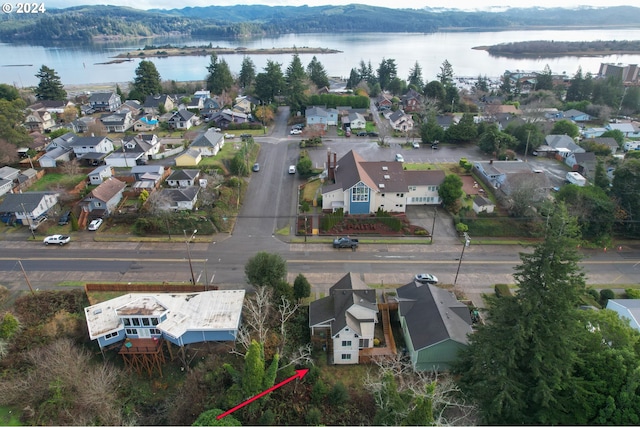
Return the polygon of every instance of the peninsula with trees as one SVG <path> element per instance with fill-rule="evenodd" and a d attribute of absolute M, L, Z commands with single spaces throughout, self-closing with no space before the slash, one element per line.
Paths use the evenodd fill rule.
<path fill-rule="evenodd" d="M 486 50 L 491 56 L 514 57 L 539 57 L 576 56 L 580 57 L 610 55 L 615 54 L 638 54 L 640 51 L 640 40 L 605 40 L 572 42 L 562 41 L 537 40 L 535 41 L 530 41 L 503 43 L 498 45 L 473 47 L 477 50 Z"/>
<path fill-rule="evenodd" d="M 142 49 L 121 53 L 116 56 L 117 60 L 109 62 L 118 62 L 136 57 L 157 57 L 180 56 L 210 56 L 213 54 L 217 55 L 240 54 L 245 55 L 268 54 L 323 54 L 342 53 L 338 50 L 325 48 L 301 47 L 276 47 L 269 49 L 264 48 L 256 49 L 250 49 L 242 47 L 232 48 L 227 48 L 218 46 L 214 47 L 210 44 L 205 46 L 182 46 L 182 47 L 170 45 L 156 46 L 146 46 Z"/>

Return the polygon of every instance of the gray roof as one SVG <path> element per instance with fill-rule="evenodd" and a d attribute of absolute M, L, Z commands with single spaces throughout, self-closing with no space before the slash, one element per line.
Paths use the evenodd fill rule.
<path fill-rule="evenodd" d="M 222 142 L 223 138 L 223 134 L 217 132 L 210 128 L 203 134 L 193 141 L 190 147 L 208 147 L 206 148 L 214 147 Z"/>
<path fill-rule="evenodd" d="M 417 351 L 429 347 L 448 339 L 464 344 L 468 344 L 468 336 L 472 331 L 471 326 L 472 322 L 468 306 L 458 301 L 452 293 L 436 286 L 412 282 L 397 289 L 399 304 L 399 314 L 405 318 L 412 346 Z"/>
<path fill-rule="evenodd" d="M 313 116 L 327 117 L 328 115 L 327 111 L 324 109 L 320 107 L 314 106 L 315 107 L 310 107 L 306 109 L 305 114 L 306 117 Z"/>
<path fill-rule="evenodd" d="M 108 103 L 111 98 L 115 96 L 118 96 L 113 92 L 96 92 L 91 95 L 89 99 L 90 104 L 91 103 Z"/>
<path fill-rule="evenodd" d="M 109 138 L 102 136 L 92 136 L 90 137 L 77 137 L 71 142 L 71 146 L 73 147 L 88 146 L 97 146 L 104 140 Z"/>
<path fill-rule="evenodd" d="M 572 138 L 567 135 L 549 135 L 545 137 L 545 143 L 550 146 L 556 149 L 566 149 L 574 153 L 579 152 L 584 152 L 585 150 L 580 147 L 576 144 Z"/>
<path fill-rule="evenodd" d="M 611 137 L 597 137 L 592 139 L 588 139 L 585 141 L 592 141 L 598 144 L 606 145 L 606 146 L 617 149 L 620 148 L 619 145 L 615 139 Z"/>
<path fill-rule="evenodd" d="M 40 192 L 9 193 L 8 193 L 0 204 L 0 212 L 32 212 L 41 202 L 46 195 L 55 194 L 54 192 L 49 192 L 44 191 Z"/>
<path fill-rule="evenodd" d="M 175 202 L 192 201 L 195 199 L 200 189 L 200 186 L 190 186 L 192 187 L 180 188 L 173 188 L 163 189 L 162 192 L 163 195 L 167 195 L 171 200 Z"/>
<path fill-rule="evenodd" d="M 575 117 L 582 116 L 584 115 L 589 116 L 588 114 L 578 110 L 574 109 L 569 109 L 571 110 L 564 111 L 563 114 L 565 118 L 570 118 L 570 119 Z"/>
<path fill-rule="evenodd" d="M 171 119 L 172 120 L 178 119 L 180 121 L 186 121 L 190 119 L 195 115 L 191 112 L 187 110 L 180 110 L 176 112 L 175 112 Z"/>
<path fill-rule="evenodd" d="M 331 321 L 331 334 L 332 336 L 348 326 L 359 333 L 361 332 L 359 322 L 364 321 L 368 321 L 368 319 L 356 319 L 348 310 L 353 306 L 360 306 L 374 312 L 378 311 L 375 291 L 369 288 L 357 277 L 355 273 L 350 272 L 345 275 L 335 284 L 329 290 L 329 296 L 316 301 L 312 302 L 310 306 L 310 324 L 311 326 Z"/>
<path fill-rule="evenodd" d="M 122 124 L 126 121 L 127 116 L 131 114 L 130 112 L 119 113 L 115 112 L 117 113 L 111 113 L 105 114 L 100 117 L 101 122 L 104 124 Z"/>
<path fill-rule="evenodd" d="M 139 165 L 132 167 L 131 172 L 133 174 L 155 173 L 158 174 L 162 175 L 164 172 L 164 167 L 161 165 Z"/>
<path fill-rule="evenodd" d="M 440 186 L 444 180 L 446 175 L 443 170 L 425 170 L 421 171 L 415 170 L 408 170 L 404 171 L 405 179 L 407 185 L 433 185 Z"/>
<path fill-rule="evenodd" d="M 7 179 L 13 179 L 17 177 L 17 175 L 21 172 L 17 169 L 13 168 L 9 166 L 5 166 L 1 168 L 0 169 L 0 178 Z"/>
<path fill-rule="evenodd" d="M 173 172 L 166 180 L 192 180 L 196 178 L 199 174 L 201 170 L 195 169 L 178 169 Z"/>

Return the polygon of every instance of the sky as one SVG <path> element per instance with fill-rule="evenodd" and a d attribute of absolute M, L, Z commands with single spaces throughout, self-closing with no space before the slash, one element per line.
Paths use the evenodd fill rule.
<path fill-rule="evenodd" d="M 151 8 L 166 9 L 202 6 L 226 6 L 244 4 L 260 4 L 270 6 L 297 6 L 342 5 L 352 3 L 359 3 L 374 6 L 397 8 L 407 8 L 416 9 L 425 7 L 438 8 L 452 8 L 464 10 L 488 10 L 495 7 L 499 8 L 510 7 L 526 7 L 525 5 L 544 7 L 556 7 L 573 8 L 583 6 L 601 7 L 622 5 L 637 6 L 637 2 L 630 0 L 568 0 L 561 2 L 554 0 L 538 0 L 534 3 L 521 3 L 510 0 L 398 0 L 391 1 L 383 0 L 350 1 L 328 0 L 182 0 L 178 3 L 174 0 L 139 0 L 135 2 L 128 0 L 51 0 L 45 3 L 49 7 L 61 8 L 80 5 L 106 4 L 110 5 L 129 6 L 141 9 L 147 9 Z"/>

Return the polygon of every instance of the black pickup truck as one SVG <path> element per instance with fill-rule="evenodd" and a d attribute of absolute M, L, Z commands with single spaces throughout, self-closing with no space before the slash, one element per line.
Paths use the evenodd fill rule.
<path fill-rule="evenodd" d="M 354 239 L 349 237 L 342 237 L 334 239 L 333 243 L 333 247 L 336 248 L 350 248 L 354 251 L 358 246 L 358 239 Z"/>

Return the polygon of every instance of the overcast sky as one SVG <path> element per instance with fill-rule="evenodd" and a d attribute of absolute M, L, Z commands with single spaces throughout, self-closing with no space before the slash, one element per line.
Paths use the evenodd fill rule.
<path fill-rule="evenodd" d="M 49 7 L 61 8 L 80 5 L 103 4 L 129 6 L 141 9 L 157 8 L 164 9 L 214 5 L 219 6 L 225 6 L 243 4 L 261 4 L 271 6 L 280 6 L 284 5 L 295 6 L 307 5 L 314 6 L 331 4 L 340 5 L 351 3 L 358 3 L 384 7 L 401 8 L 422 8 L 427 6 L 435 8 L 440 7 L 468 10 L 485 10 L 494 7 L 503 7 L 508 6 L 525 7 L 524 5 L 544 7 L 559 7 L 570 8 L 582 6 L 589 6 L 600 7 L 622 5 L 637 6 L 637 2 L 630 0 L 568 0 L 561 2 L 554 0 L 538 0 L 532 3 L 521 3 L 510 0 L 396 0 L 339 1 L 333 0 L 198 0 L 182 0 L 178 2 L 174 0 L 139 0 L 135 2 L 128 0 L 112 0 L 108 1 L 94 0 L 51 0 L 44 3 Z"/>

